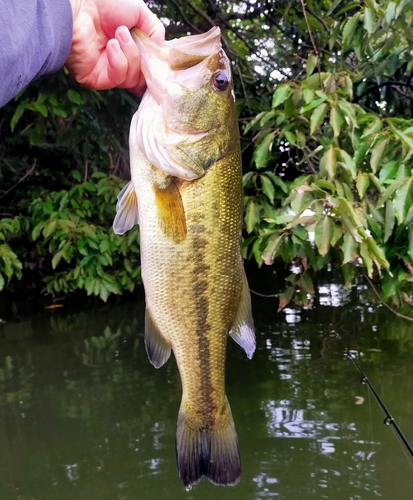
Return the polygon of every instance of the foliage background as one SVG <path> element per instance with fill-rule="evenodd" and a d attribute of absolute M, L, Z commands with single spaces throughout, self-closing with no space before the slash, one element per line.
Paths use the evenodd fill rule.
<path fill-rule="evenodd" d="M 397 304 L 412 303 L 413 259 L 413 181 L 412 170 L 413 136 L 412 104 L 413 52 L 413 4 L 407 0 L 389 1 L 312 0 L 304 4 L 300 0 L 257 2 L 197 0 L 172 0 L 160 4 L 148 2 L 167 27 L 167 38 L 205 31 L 215 24 L 222 28 L 224 45 L 233 65 L 242 139 L 245 193 L 245 224 L 244 255 L 259 265 L 277 265 L 285 269 L 279 288 L 280 309 L 291 300 L 309 307 L 318 275 L 325 269 L 336 268 L 350 287 L 358 273 L 365 273 L 383 295 Z M 63 71 L 39 80 L 0 111 L 0 287 L 13 291 L 32 289 L 58 294 L 82 290 L 106 300 L 110 294 L 131 290 L 140 281 L 138 229 L 123 237 L 115 236 L 110 228 L 114 213 L 116 195 L 128 176 L 127 138 L 130 119 L 139 102 L 125 91 L 97 92 L 80 87 Z"/>

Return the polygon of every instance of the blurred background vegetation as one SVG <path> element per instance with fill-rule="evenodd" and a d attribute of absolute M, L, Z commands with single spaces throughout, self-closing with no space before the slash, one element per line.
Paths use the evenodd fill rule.
<path fill-rule="evenodd" d="M 217 24 L 222 30 L 224 47 L 232 62 L 242 141 L 245 195 L 244 256 L 259 265 L 274 265 L 283 270 L 279 284 L 279 309 L 291 301 L 304 306 L 309 305 L 320 272 L 335 268 L 347 286 L 351 286 L 359 273 L 365 273 L 376 285 L 379 294 L 397 305 L 413 303 L 413 185 L 412 166 L 413 144 L 413 4 L 407 0 L 388 1 L 312 0 L 249 1 L 172 0 L 147 3 L 166 25 L 167 39 L 202 32 Z M 74 292 L 95 295 L 106 301 L 110 295 L 133 290 L 140 280 L 138 227 L 121 237 L 113 234 L 111 227 L 118 192 L 129 178 L 128 137 L 130 120 L 140 101 L 123 90 L 99 92 L 81 87 L 64 70 L 38 80 L 0 110 L 0 288 L 10 293 L 49 293 L 55 298 Z"/>

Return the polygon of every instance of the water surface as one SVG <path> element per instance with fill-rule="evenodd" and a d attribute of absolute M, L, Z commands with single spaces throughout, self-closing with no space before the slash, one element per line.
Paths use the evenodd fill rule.
<path fill-rule="evenodd" d="M 69 306 L 53 310 L 37 307 L 28 315 L 22 303 L 2 313 L 7 321 L 0 323 L 0 500 L 90 500 L 203 499 L 254 500 L 272 498 L 291 500 L 309 499 L 366 500 L 381 498 L 392 500 L 411 500 L 413 496 L 413 464 L 391 427 L 383 425 L 384 414 L 346 356 L 349 351 L 359 358 L 364 370 L 409 440 L 413 444 L 413 324 L 397 317 L 379 305 L 366 285 L 362 283 L 349 292 L 329 278 L 320 286 L 311 310 L 289 309 L 277 314 L 275 299 L 253 297 L 253 303 L 257 332 L 257 352 L 250 362 L 236 343 L 229 342 L 227 361 L 227 391 L 238 432 L 243 464 L 243 480 L 234 488 L 216 488 L 204 480 L 190 492 L 185 492 L 177 476 L 174 447 L 175 424 L 180 401 L 180 380 L 173 357 L 158 371 L 147 360 L 143 344 L 143 301 L 140 297 L 116 304 L 98 305 L 81 310 Z M 251 287 L 268 293 L 276 282 L 276 276 L 268 273 L 251 276 Z"/>

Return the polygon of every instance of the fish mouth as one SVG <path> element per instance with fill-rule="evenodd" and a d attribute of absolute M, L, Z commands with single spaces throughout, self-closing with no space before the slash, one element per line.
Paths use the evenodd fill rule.
<path fill-rule="evenodd" d="M 168 63 L 169 68 L 174 71 L 184 70 L 193 67 L 220 50 L 221 45 L 220 38 L 221 35 L 219 27 L 213 27 L 208 32 L 201 34 L 188 36 L 165 42 L 163 46 L 159 46 L 149 37 L 143 32 L 136 28 L 131 28 L 131 35 L 138 47 L 142 44 L 159 59 Z"/>

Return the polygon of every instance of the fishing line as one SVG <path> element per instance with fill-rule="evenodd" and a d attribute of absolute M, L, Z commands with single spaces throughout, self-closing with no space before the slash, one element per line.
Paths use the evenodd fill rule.
<path fill-rule="evenodd" d="M 409 442 L 392 416 L 382 400 L 370 382 L 353 356 L 349 353 L 347 353 L 347 356 L 352 362 L 360 374 L 361 376 L 361 383 L 367 385 L 373 394 L 385 413 L 386 417 L 383 423 L 386 425 L 392 425 L 394 430 L 398 435 L 408 451 L 413 458 L 413 449 Z"/>

